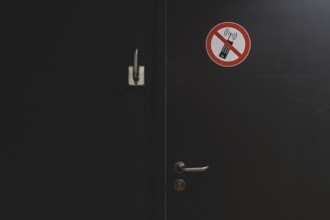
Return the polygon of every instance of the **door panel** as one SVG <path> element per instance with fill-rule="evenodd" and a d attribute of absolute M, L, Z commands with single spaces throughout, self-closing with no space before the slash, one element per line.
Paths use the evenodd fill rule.
<path fill-rule="evenodd" d="M 209 219 L 254 219 L 329 219 L 330 191 L 330 151 L 329 147 L 330 111 L 330 79 L 329 75 L 330 67 L 328 60 L 330 56 L 329 2 L 324 0 L 310 1 L 303 0 L 277 1 L 266 0 L 254 1 L 217 1 L 210 0 L 201 2 L 180 2 L 168 1 L 168 76 L 167 89 L 168 93 L 167 108 L 168 159 L 167 202 L 168 219 Z M 224 21 L 233 21 L 243 26 L 249 33 L 252 43 L 251 51 L 247 59 L 236 67 L 226 68 L 216 65 L 207 55 L 205 45 L 207 35 L 214 26 Z M 184 161 L 187 166 L 210 166 L 209 170 L 202 174 L 174 174 L 173 165 L 178 161 Z M 179 177 L 186 181 L 186 190 L 180 193 L 173 190 L 173 181 Z"/>
<path fill-rule="evenodd" d="M 101 218 L 132 219 L 149 219 L 155 215 L 155 184 L 151 185 L 152 170 L 150 165 L 154 160 L 156 129 L 152 129 L 156 124 L 157 116 L 154 112 L 157 107 L 156 98 L 152 93 L 157 88 L 150 85 L 152 81 L 156 82 L 157 66 L 157 55 L 158 2 L 146 1 L 101 2 L 29 3 L 11 6 L 12 29 L 13 45 L 17 52 L 14 57 L 15 64 L 7 82 L 12 92 L 8 94 L 9 105 L 8 114 L 12 121 L 8 125 L 10 138 L 10 145 L 3 144 L 1 155 L 3 163 L 3 193 L 7 196 L 1 196 L 11 214 L 15 216 L 23 213 L 27 216 L 69 216 L 75 219 L 88 216 L 89 219 Z M 130 88 L 127 83 L 127 67 L 133 64 L 133 55 L 135 48 L 139 49 L 139 64 L 146 66 L 146 86 L 142 88 Z"/>

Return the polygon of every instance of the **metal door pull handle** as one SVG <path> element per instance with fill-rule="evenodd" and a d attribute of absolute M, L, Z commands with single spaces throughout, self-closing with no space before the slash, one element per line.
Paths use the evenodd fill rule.
<path fill-rule="evenodd" d="M 133 67 L 133 79 L 136 84 L 137 84 L 137 83 L 139 80 L 140 75 L 139 72 L 138 57 L 138 49 L 136 49 L 134 54 Z"/>
<path fill-rule="evenodd" d="M 128 71 L 128 84 L 131 86 L 143 86 L 145 83 L 145 67 L 143 66 L 139 66 L 138 61 L 138 49 L 136 49 L 134 53 L 133 66 L 129 66 Z"/>
<path fill-rule="evenodd" d="M 182 162 L 177 162 L 174 166 L 174 168 L 175 172 L 179 174 L 188 173 L 194 173 L 205 172 L 209 167 L 210 166 L 199 167 L 187 168 L 185 164 Z"/>

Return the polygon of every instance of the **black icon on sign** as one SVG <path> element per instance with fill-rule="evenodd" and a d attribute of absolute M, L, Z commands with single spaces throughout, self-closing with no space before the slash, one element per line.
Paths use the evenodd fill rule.
<path fill-rule="evenodd" d="M 226 37 L 228 36 L 227 41 L 229 43 L 232 45 L 233 45 L 233 41 L 237 38 L 237 32 L 234 33 L 230 32 L 229 28 L 227 28 L 224 33 L 225 38 Z M 219 56 L 224 59 L 226 59 L 227 56 L 230 50 L 230 49 L 225 43 L 224 45 Z"/>

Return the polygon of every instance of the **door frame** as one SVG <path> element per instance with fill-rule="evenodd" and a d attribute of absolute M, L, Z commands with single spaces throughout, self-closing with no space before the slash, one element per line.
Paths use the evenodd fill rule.
<path fill-rule="evenodd" d="M 152 152 L 150 152 L 152 164 L 150 166 L 150 171 L 151 175 L 150 180 L 152 189 L 150 189 L 151 196 L 150 197 L 152 201 L 151 209 L 152 211 L 151 216 L 158 220 L 166 220 L 166 186 L 167 164 L 166 158 L 167 142 L 167 127 L 166 125 L 167 113 L 166 109 L 167 95 L 167 23 L 166 19 L 167 13 L 167 0 L 159 0 L 154 1 L 155 9 L 152 13 L 152 17 L 155 18 L 152 22 L 154 36 L 152 38 L 154 42 L 152 42 L 153 47 L 152 52 L 152 64 L 155 66 L 150 68 L 154 70 L 152 74 L 151 90 L 152 92 L 151 97 L 152 107 L 151 111 L 152 115 L 152 127 L 154 128 L 151 135 L 153 148 Z"/>

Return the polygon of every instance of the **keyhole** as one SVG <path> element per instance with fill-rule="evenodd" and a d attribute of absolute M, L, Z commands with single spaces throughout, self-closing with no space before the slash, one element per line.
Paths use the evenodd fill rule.
<path fill-rule="evenodd" d="M 174 187 L 176 191 L 180 192 L 184 191 L 185 187 L 185 185 L 186 185 L 184 180 L 180 179 L 176 179 L 178 180 L 175 180 L 174 185 Z"/>

